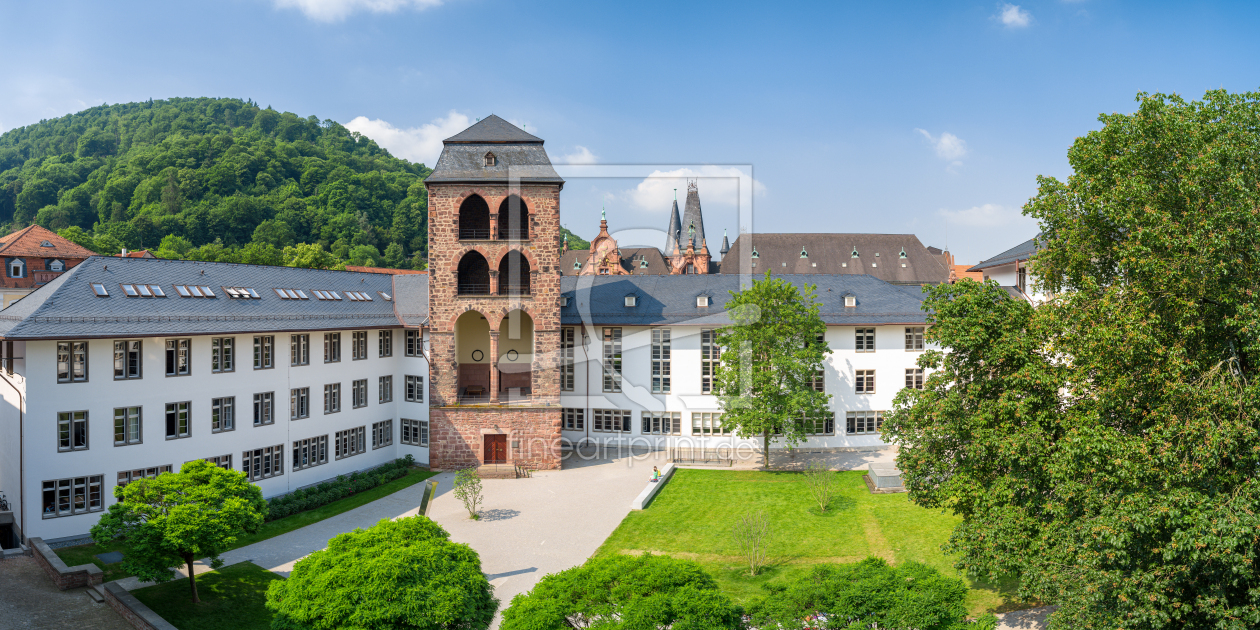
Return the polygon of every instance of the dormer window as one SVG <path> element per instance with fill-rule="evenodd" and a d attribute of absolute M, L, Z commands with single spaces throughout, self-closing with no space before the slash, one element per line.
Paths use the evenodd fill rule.
<path fill-rule="evenodd" d="M 698 296 L 696 299 L 696 307 L 707 307 L 711 304 L 709 296 Z"/>
<path fill-rule="evenodd" d="M 493 153 L 489 152 L 484 156 L 484 165 L 487 167 L 492 167 L 496 166 L 497 161 L 496 157 Z"/>
<path fill-rule="evenodd" d="M 852 308 L 856 306 L 856 296 L 852 295 L 845 295 L 844 298 L 846 308 Z"/>
<path fill-rule="evenodd" d="M 907 258 L 907 255 L 903 247 L 900 252 L 899 258 L 903 260 Z"/>
<path fill-rule="evenodd" d="M 800 253 L 800 258 L 804 259 L 808 258 L 808 254 L 806 250 L 806 248 L 802 247 L 802 249 Z"/>
<path fill-rule="evenodd" d="M 60 260 L 54 260 L 49 263 L 47 267 L 49 271 L 60 272 L 65 271 L 65 263 Z"/>
<path fill-rule="evenodd" d="M 575 261 L 573 267 L 576 270 L 580 270 L 582 267 L 582 263 L 578 261 Z"/>
<path fill-rule="evenodd" d="M 17 258 L 12 258 L 7 265 L 8 276 L 12 278 L 21 278 L 25 277 L 25 263 L 23 259 Z"/>
<path fill-rule="evenodd" d="M 565 307 L 569 306 L 569 297 L 567 296 L 562 296 L 560 299 L 560 306 Z"/>
<path fill-rule="evenodd" d="M 640 267 L 645 269 L 649 267 L 649 264 L 645 257 L 640 260 Z"/>
<path fill-rule="evenodd" d="M 624 299 L 624 305 L 627 307 L 633 307 L 637 305 L 637 295 L 627 295 Z"/>
<path fill-rule="evenodd" d="M 859 258 L 859 254 L 858 250 L 854 247 L 851 254 L 851 258 Z"/>
<path fill-rule="evenodd" d="M 45 240 L 43 241 L 42 241 L 40 246 L 43 247 L 48 247 L 50 248 L 55 246 L 50 242 L 46 240 Z"/>
<path fill-rule="evenodd" d="M 759 258 L 759 254 L 754 246 L 752 249 L 751 258 L 755 259 Z"/>

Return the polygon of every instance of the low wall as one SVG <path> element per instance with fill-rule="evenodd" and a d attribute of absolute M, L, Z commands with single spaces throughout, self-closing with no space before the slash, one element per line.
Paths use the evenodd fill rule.
<path fill-rule="evenodd" d="M 88 564 L 68 567 L 40 537 L 32 537 L 27 539 L 28 546 L 34 551 L 32 555 L 61 591 L 79 587 L 101 585 L 103 578 L 103 571 L 94 564 Z"/>
<path fill-rule="evenodd" d="M 636 510 L 641 510 L 645 508 L 670 479 L 677 468 L 673 463 L 667 463 L 661 470 L 661 475 L 659 481 L 655 482 L 648 481 L 647 486 L 636 498 L 632 504 L 631 509 Z"/>
<path fill-rule="evenodd" d="M 178 630 L 177 628 L 165 620 L 116 583 L 110 582 L 101 589 L 105 602 L 109 605 L 122 617 L 138 630 Z"/>

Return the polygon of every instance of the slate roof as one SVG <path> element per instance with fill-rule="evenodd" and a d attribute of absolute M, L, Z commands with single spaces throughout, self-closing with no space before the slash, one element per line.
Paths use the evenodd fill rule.
<path fill-rule="evenodd" d="M 638 248 L 620 248 L 623 269 L 633 274 L 640 275 L 666 275 L 670 273 L 669 265 L 659 249 L 651 247 L 642 247 Z M 589 250 L 571 250 L 562 253 L 560 265 L 563 276 L 577 276 L 582 269 L 574 269 L 574 262 L 580 262 L 585 265 L 589 256 Z M 645 258 L 648 262 L 648 266 L 644 268 L 641 262 Z"/>
<path fill-rule="evenodd" d="M 413 277 L 427 283 L 427 276 L 393 276 L 381 274 L 191 261 L 93 256 L 0 312 L 0 336 L 6 339 L 49 339 L 218 334 L 399 327 L 394 302 L 383 299 L 379 292 L 389 293 L 397 300 L 399 291 L 408 311 L 427 306 L 427 294 L 417 297 L 413 286 L 394 287 L 395 278 Z M 119 283 L 159 285 L 168 296 L 164 298 L 126 297 Z M 173 285 L 209 285 L 217 298 L 180 298 Z M 253 287 L 261 299 L 231 299 L 223 287 Z M 310 300 L 284 300 L 275 293 L 274 288 L 302 289 Z M 315 289 L 338 291 L 344 298 L 339 301 L 318 300 L 311 291 Z M 345 297 L 345 291 L 360 291 L 371 295 L 372 301 L 352 301 Z M 109 297 L 96 297 L 90 285 L 98 282 L 106 285 Z"/>
<path fill-rule="evenodd" d="M 694 239 L 694 246 L 696 250 L 700 249 L 702 244 L 706 244 L 702 212 L 697 188 L 689 186 L 686 197 L 684 213 L 682 217 L 678 239 L 681 250 L 685 251 L 691 241 L 690 229 L 694 225 L 695 230 Z"/>
<path fill-rule="evenodd" d="M 722 325 L 730 323 L 724 309 L 731 292 L 739 289 L 739 276 L 694 274 L 659 276 L 595 276 L 565 277 L 561 279 L 562 296 L 568 297 L 568 304 L 561 307 L 561 323 L 568 325 Z M 916 294 L 914 287 L 892 285 L 869 275 L 835 275 L 812 274 L 780 276 L 798 286 L 815 284 L 822 318 L 829 325 L 899 324 L 920 324 L 926 322 L 926 314 L 922 309 L 923 296 Z M 843 297 L 847 292 L 857 297 L 856 307 L 845 308 Z M 697 307 L 696 297 L 708 294 L 712 306 Z M 624 307 L 624 299 L 629 293 L 638 297 L 636 307 Z"/>
<path fill-rule="evenodd" d="M 70 258 L 80 259 L 95 255 L 92 251 L 70 241 L 39 225 L 33 225 L 0 238 L 0 256 L 7 257 Z M 49 242 L 50 247 L 41 246 L 45 242 Z"/>
<path fill-rule="evenodd" d="M 544 143 L 542 139 L 528 133 L 494 114 L 480 120 L 473 125 L 453 136 L 444 140 L 444 144 L 469 143 L 476 144 L 499 143 L 535 143 L 540 145 Z"/>
<path fill-rule="evenodd" d="M 1021 260 L 1027 260 L 1038 251 L 1037 241 L 1042 235 L 1040 232 L 1038 235 L 1028 240 L 989 259 L 982 261 L 966 270 L 970 272 L 978 271 L 997 266 L 1014 263 Z"/>
<path fill-rule="evenodd" d="M 920 285 L 946 283 L 950 274 L 939 255 L 931 253 L 913 234 L 790 233 L 755 233 L 739 235 L 723 258 L 720 270 L 722 274 L 739 274 L 742 259 L 755 249 L 759 257 L 750 261 L 758 263 L 750 270 L 758 276 L 768 270 L 775 274 L 813 274 L 868 275 L 893 284 Z M 806 250 L 807 258 L 800 257 L 802 247 Z M 902 251 L 906 253 L 906 259 L 899 258 Z M 860 256 L 853 258 L 855 248 Z"/>
<path fill-rule="evenodd" d="M 672 204 L 670 220 L 666 235 L 666 241 L 664 254 L 670 256 L 676 255 L 681 244 L 681 221 L 679 213 L 677 200 L 675 199 Z"/>
<path fill-rule="evenodd" d="M 347 265 L 345 268 L 346 271 L 383 274 L 390 275 L 400 275 L 427 274 L 427 270 L 403 269 Z"/>
<path fill-rule="evenodd" d="M 408 274 L 393 276 L 394 296 L 394 304 L 397 317 L 407 326 L 414 327 L 428 326 L 428 298 L 429 280 L 428 275 Z"/>

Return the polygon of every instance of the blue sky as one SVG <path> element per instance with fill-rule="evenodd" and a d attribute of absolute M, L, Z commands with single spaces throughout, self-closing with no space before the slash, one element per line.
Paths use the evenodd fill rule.
<path fill-rule="evenodd" d="M 1036 234 L 1036 224 L 1019 214 L 1041 175 L 1067 176 L 1066 152 L 1074 138 L 1096 128 L 1099 112 L 1132 111 L 1137 92 L 1174 92 L 1197 99 L 1207 89 L 1260 90 L 1260 3 L 1078 1 L 842 3 L 514 3 L 486 0 L 217 0 L 213 2 L 0 2 L 0 131 L 101 104 L 177 96 L 230 96 L 351 125 L 402 157 L 432 164 L 441 138 L 491 112 L 518 123 L 545 139 L 553 161 L 686 165 L 696 173 L 721 175 L 732 164 L 749 164 L 758 185 L 753 200 L 756 231 L 915 233 L 927 244 L 948 245 L 962 263 L 984 259 Z M 672 193 L 634 178 L 572 180 L 562 198 L 563 223 L 590 239 L 605 205 L 613 228 L 664 228 Z M 722 179 L 700 181 L 710 245 L 739 223 Z"/>

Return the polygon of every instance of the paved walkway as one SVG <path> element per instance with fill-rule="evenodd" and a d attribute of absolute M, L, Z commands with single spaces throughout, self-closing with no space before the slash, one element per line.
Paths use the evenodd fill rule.
<path fill-rule="evenodd" d="M 133 630 L 131 626 L 107 604 L 94 602 L 86 593 L 87 587 L 77 588 L 64 591 L 58 590 L 54 583 L 32 557 L 19 557 L 0 561 L 0 630 L 61 630 L 69 628 L 79 628 L 97 630 Z"/>

